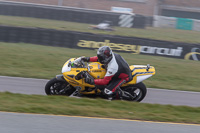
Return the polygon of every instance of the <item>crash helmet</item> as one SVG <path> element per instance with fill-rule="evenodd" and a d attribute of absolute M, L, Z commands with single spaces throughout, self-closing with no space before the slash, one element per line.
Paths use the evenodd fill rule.
<path fill-rule="evenodd" d="M 99 48 L 97 52 L 97 56 L 100 63 L 103 64 L 107 64 L 111 61 L 112 57 L 113 57 L 111 48 L 107 46 L 103 46 Z"/>

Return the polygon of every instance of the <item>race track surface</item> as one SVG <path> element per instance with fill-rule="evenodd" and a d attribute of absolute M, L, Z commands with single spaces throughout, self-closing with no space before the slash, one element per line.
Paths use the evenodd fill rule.
<path fill-rule="evenodd" d="M 178 91 L 172 90 L 158 89 L 154 89 L 148 88 L 148 90 L 147 94 L 145 98 L 142 102 L 147 103 L 163 104 L 178 105 L 183 105 L 195 107 L 200 107 L 200 92 Z M 48 80 L 42 79 L 23 78 L 15 77 L 0 76 L 0 91 L 3 92 L 7 91 L 10 92 L 15 93 L 30 94 L 34 94 L 45 95 L 44 88 L 44 87 Z"/>
<path fill-rule="evenodd" d="M 43 115 L 14 113 L 0 112 L 0 132 L 3 133 L 199 133 L 200 129 L 200 125 L 191 125 L 179 124 L 161 123 L 149 122 L 135 121 L 117 120 L 105 119 L 89 118 L 77 117 L 63 116 Z"/>
<path fill-rule="evenodd" d="M 119 120 L 99 118 L 89 118 L 83 117 L 63 116 L 49 115 L 37 114 L 30 114 L 16 113 L 0 112 L 0 133 L 200 133 L 200 125 L 190 124 L 160 123 L 162 122 L 150 122 L 126 120 Z M 147 97 L 142 102 L 149 103 L 165 104 L 178 105 L 184 105 L 197 107 L 198 105 L 200 108 L 200 92 L 193 92 L 177 91 L 158 89 L 148 89 Z M 45 95 L 44 88 L 45 85 L 48 80 L 40 79 L 24 78 L 12 77 L 0 76 L 0 91 L 3 92 L 7 91 L 12 93 L 33 94 Z"/>

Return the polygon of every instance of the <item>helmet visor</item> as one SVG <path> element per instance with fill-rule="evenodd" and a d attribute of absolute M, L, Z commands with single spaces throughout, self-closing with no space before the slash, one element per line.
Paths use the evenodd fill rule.
<path fill-rule="evenodd" d="M 103 64 L 105 59 L 105 56 L 103 55 L 98 54 L 97 56 L 99 61 L 99 62 Z"/>

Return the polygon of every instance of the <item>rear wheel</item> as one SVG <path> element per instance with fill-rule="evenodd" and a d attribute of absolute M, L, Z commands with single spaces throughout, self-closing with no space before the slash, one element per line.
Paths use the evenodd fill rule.
<path fill-rule="evenodd" d="M 146 87 L 142 82 L 134 85 L 121 88 L 126 94 L 126 91 L 128 95 L 129 93 L 130 97 L 129 98 L 125 97 L 122 98 L 125 100 L 126 100 L 138 102 L 142 101 L 146 95 L 147 91 Z"/>
<path fill-rule="evenodd" d="M 54 79 L 49 80 L 46 85 L 45 88 L 45 93 L 48 95 L 66 95 L 68 96 L 72 94 L 75 90 L 69 83 L 63 80 L 59 80 L 56 78 L 52 78 Z"/>

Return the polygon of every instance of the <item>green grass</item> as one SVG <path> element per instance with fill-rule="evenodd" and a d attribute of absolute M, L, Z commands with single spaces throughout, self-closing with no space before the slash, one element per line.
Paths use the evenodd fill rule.
<path fill-rule="evenodd" d="M 190 31 L 173 29 L 155 28 L 149 27 L 145 29 L 126 28 L 116 27 L 115 26 L 116 31 L 111 32 L 103 31 L 92 30 L 88 28 L 89 24 L 78 23 L 65 21 L 60 21 L 43 19 L 31 18 L 24 17 L 4 16 L 0 15 L 0 25 L 20 26 L 23 27 L 35 27 L 51 29 L 64 30 L 76 31 L 103 34 L 117 35 L 137 37 L 154 39 L 158 40 L 162 40 L 179 42 L 196 43 L 200 43 L 200 32 L 194 31 Z"/>
<path fill-rule="evenodd" d="M 148 104 L 131 102 L 123 101 L 112 101 L 112 102 L 101 99 L 91 99 L 83 98 L 79 99 L 62 96 L 52 96 L 32 95 L 14 94 L 6 92 L 7 93 L 0 93 L 0 111 L 15 112 L 36 113 L 45 114 L 66 115 L 81 116 L 100 117 L 109 118 L 128 119 L 141 120 L 158 121 L 169 122 L 192 123 L 196 123 L 200 124 L 200 108 L 196 108 L 183 106 L 161 105 L 155 104 Z"/>
<path fill-rule="evenodd" d="M 50 79 L 61 73 L 61 69 L 66 60 L 72 57 L 87 56 L 89 57 L 97 55 L 95 50 L 72 49 L 70 48 L 54 47 L 37 45 L 20 43 L 16 44 L 12 43 L 2 43 L 1 41 L 0 46 L 0 75 L 25 77 L 40 78 Z M 196 61 L 177 59 L 161 57 L 156 56 L 136 55 L 128 53 L 120 53 L 130 65 L 136 64 L 141 65 L 151 64 L 151 65 L 155 66 L 156 70 L 156 74 L 152 78 L 148 79 L 144 82 L 147 87 L 171 89 L 193 91 L 200 91 L 199 83 L 200 79 L 199 75 L 200 71 L 199 66 L 200 66 L 200 62 Z"/>

